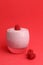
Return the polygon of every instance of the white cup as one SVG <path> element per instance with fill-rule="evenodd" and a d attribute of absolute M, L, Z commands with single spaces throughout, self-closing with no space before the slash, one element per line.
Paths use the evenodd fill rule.
<path fill-rule="evenodd" d="M 11 29 L 7 29 L 7 46 L 14 49 L 14 48 L 19 49 L 23 48 L 27 48 L 27 47 L 29 43 L 29 30 L 25 28 L 21 28 L 21 30 L 16 30 L 13 28 L 9 28 Z"/>

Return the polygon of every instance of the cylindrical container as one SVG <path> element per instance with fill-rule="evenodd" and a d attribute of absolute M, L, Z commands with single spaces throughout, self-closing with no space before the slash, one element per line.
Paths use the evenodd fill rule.
<path fill-rule="evenodd" d="M 10 28 L 8 29 L 7 30 L 7 35 L 6 33 L 7 42 L 7 46 L 9 50 L 13 53 L 23 53 L 26 49 L 29 43 L 29 30 L 26 28 L 22 28 L 19 30 L 15 30 L 14 28 Z"/>

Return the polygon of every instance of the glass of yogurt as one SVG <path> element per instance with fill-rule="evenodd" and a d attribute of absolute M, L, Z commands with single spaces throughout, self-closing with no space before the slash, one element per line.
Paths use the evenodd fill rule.
<path fill-rule="evenodd" d="M 7 38 L 7 46 L 10 51 L 10 52 L 15 53 L 21 53 L 25 52 L 28 46 L 30 37 L 29 34 L 29 30 L 27 28 L 23 28 L 16 25 L 15 28 L 11 28 L 7 29 L 6 40 Z"/>

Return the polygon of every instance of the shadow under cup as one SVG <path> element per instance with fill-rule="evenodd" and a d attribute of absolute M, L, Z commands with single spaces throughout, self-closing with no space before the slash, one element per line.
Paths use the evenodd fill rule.
<path fill-rule="evenodd" d="M 6 39 L 7 37 L 7 45 L 10 52 L 15 53 L 24 53 L 26 50 L 28 46 L 29 42 L 29 30 L 25 28 L 21 28 L 21 30 L 14 30 L 14 28 L 11 28 L 7 30 Z"/>

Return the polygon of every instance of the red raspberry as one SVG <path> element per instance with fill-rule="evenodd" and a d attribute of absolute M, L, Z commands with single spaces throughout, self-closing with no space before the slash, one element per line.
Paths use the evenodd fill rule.
<path fill-rule="evenodd" d="M 34 55 L 33 50 L 28 50 L 27 54 L 27 58 L 31 60 L 35 58 L 35 53 Z"/>
<path fill-rule="evenodd" d="M 20 26 L 19 25 L 15 25 L 15 30 L 20 30 Z"/>
<path fill-rule="evenodd" d="M 33 51 L 34 50 L 29 49 L 27 54 L 30 54 L 31 53 L 32 55 Z"/>

